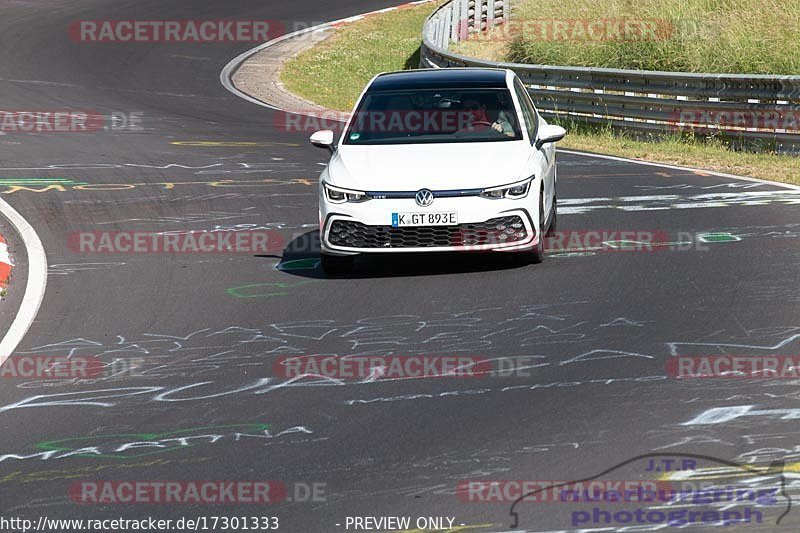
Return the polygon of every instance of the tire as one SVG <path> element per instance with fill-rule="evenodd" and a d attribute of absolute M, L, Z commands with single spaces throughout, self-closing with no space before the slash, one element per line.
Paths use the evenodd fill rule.
<path fill-rule="evenodd" d="M 349 274 L 352 270 L 354 263 L 354 256 L 338 256 L 321 253 L 321 265 L 324 272 L 330 276 L 341 276 Z"/>
<path fill-rule="evenodd" d="M 528 263 L 533 264 L 540 264 L 544 259 L 544 240 L 545 233 L 543 230 L 546 219 L 544 212 L 544 191 L 542 191 L 540 195 L 539 215 L 540 219 L 540 233 L 538 237 L 538 243 L 534 249 L 526 252 L 526 258 Z"/>
<path fill-rule="evenodd" d="M 557 197 L 554 193 L 550 216 L 550 220 L 548 228 L 545 236 L 552 236 L 557 230 Z"/>

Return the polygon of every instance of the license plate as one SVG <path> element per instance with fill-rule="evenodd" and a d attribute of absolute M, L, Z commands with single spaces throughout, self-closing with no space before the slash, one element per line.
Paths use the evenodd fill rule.
<path fill-rule="evenodd" d="M 456 212 L 441 212 L 419 213 L 392 213 L 392 227 L 419 226 L 445 226 L 458 224 Z"/>

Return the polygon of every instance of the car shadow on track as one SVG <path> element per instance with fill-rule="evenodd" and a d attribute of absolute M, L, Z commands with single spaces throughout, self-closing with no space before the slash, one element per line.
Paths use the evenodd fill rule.
<path fill-rule="evenodd" d="M 459 253 L 426 253 L 404 254 L 391 253 L 363 255 L 357 258 L 352 273 L 337 278 L 385 278 L 405 276 L 425 276 L 494 271 L 525 267 L 527 263 L 519 254 L 464 252 Z M 333 278 L 324 273 L 319 263 L 320 253 L 319 230 L 313 230 L 297 237 L 288 243 L 283 250 L 278 267 L 281 271 L 301 277 L 317 279 L 329 279 Z M 271 254 L 257 257 L 277 257 Z"/>

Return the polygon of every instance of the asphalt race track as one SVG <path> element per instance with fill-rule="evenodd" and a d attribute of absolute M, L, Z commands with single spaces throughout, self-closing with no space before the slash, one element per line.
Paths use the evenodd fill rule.
<path fill-rule="evenodd" d="M 798 355 L 800 350 L 800 191 L 778 185 L 567 153 L 559 154 L 559 230 L 653 231 L 665 238 L 657 249 L 553 253 L 540 265 L 521 265 L 504 256 L 377 258 L 359 261 L 353 277 L 328 280 L 317 265 L 316 179 L 327 157 L 307 143 L 307 134 L 276 130 L 274 112 L 236 98 L 219 84 L 219 71 L 250 44 L 86 44 L 70 41 L 66 28 L 75 19 L 273 19 L 319 23 L 389 6 L 394 2 L 357 0 L 318 2 L 143 0 L 48 1 L 4 0 L 0 6 L 0 109 L 89 109 L 104 113 L 141 113 L 143 130 L 0 136 L 0 194 L 37 230 L 48 256 L 47 288 L 40 311 L 15 355 L 36 354 L 141 360 L 138 374 L 79 382 L 0 379 L 0 515 L 27 519 L 276 516 L 289 532 L 344 532 L 348 516 L 452 517 L 466 531 L 509 531 L 511 502 L 473 502 L 455 495 L 459 483 L 472 480 L 577 480 L 591 477 L 642 454 L 697 454 L 762 468 L 783 459 L 786 485 L 780 504 L 763 507 L 763 522 L 725 526 L 725 531 L 798 531 L 800 512 L 791 511 L 777 526 L 800 459 L 797 380 L 677 380 L 667 375 L 667 360 L 674 355 Z M 339 381 L 275 376 L 276 357 L 301 354 L 460 355 L 528 361 L 526 369 L 464 378 Z M 81 480 L 278 480 L 288 485 L 291 500 L 268 505 L 74 504 L 69 488 Z M 207 231 L 239 228 L 276 229 L 286 244 L 272 254 L 89 254 L 70 251 L 68 236 L 81 231 Z M 573 530 L 570 504 L 519 503 L 517 531 Z M 726 483 L 774 487 L 777 477 L 734 470 L 714 471 Z M 611 480 L 647 478 L 644 460 L 605 475 Z M 303 502 L 302 486 L 324 487 L 324 497 Z M 22 290 L 25 265 L 22 259 L 12 292 Z M 170 444 L 140 445 L 171 438 Z M 710 458 L 701 466 L 720 469 Z"/>

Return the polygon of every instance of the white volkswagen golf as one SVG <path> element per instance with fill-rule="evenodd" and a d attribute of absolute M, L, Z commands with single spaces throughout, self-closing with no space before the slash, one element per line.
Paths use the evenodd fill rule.
<path fill-rule="evenodd" d="M 548 124 L 539 114 L 523 84 L 511 70 L 460 68 L 404 71 L 377 75 L 365 88 L 337 144 L 333 130 L 318 131 L 311 136 L 311 144 L 331 150 L 332 158 L 320 177 L 319 202 L 321 257 L 325 273 L 340 275 L 349 271 L 356 255 L 369 253 L 475 251 L 501 251 L 523 253 L 535 264 L 543 259 L 545 233 L 555 227 L 557 205 L 555 144 L 567 133 L 562 127 Z"/>

